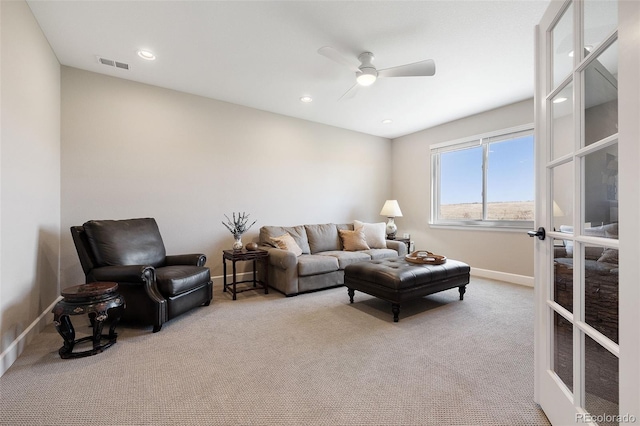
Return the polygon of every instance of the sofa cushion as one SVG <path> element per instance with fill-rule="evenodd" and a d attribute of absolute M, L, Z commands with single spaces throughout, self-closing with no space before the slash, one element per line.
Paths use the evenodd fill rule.
<path fill-rule="evenodd" d="M 142 218 L 138 219 L 116 220 L 94 220 L 86 222 L 83 226 L 96 261 L 99 266 L 132 265 L 150 265 L 155 267 L 160 266 L 165 262 L 166 253 L 164 244 L 155 219 L 149 218 Z"/>
<path fill-rule="evenodd" d="M 156 269 L 156 279 L 159 290 L 166 297 L 175 296 L 190 290 L 203 284 L 210 280 L 210 270 L 206 267 L 188 265 L 165 266 Z"/>
<path fill-rule="evenodd" d="M 264 226 L 260 228 L 259 240 L 260 244 L 265 245 L 275 246 L 269 238 L 281 236 L 287 233 L 292 236 L 296 243 L 301 249 L 303 254 L 309 254 L 310 250 L 306 232 L 303 224 L 298 226 L 291 227 L 273 226 Z"/>
<path fill-rule="evenodd" d="M 367 223 L 356 220 L 354 222 L 354 229 L 357 230 L 362 229 L 365 235 L 366 241 L 370 248 L 375 248 L 379 249 L 386 248 L 386 225 L 384 222 L 376 223 Z"/>
<path fill-rule="evenodd" d="M 307 276 L 337 271 L 339 268 L 338 260 L 334 256 L 314 255 L 303 255 L 298 258 L 298 272 L 299 276 Z"/>
<path fill-rule="evenodd" d="M 334 250 L 340 250 L 341 248 L 337 228 L 335 224 L 315 224 L 313 225 L 305 225 L 308 240 L 311 254 L 315 254 L 319 252 Z"/>
<path fill-rule="evenodd" d="M 370 259 L 381 259 L 394 257 L 398 257 L 398 253 L 396 250 L 392 249 L 388 249 L 384 248 L 386 249 L 371 249 L 364 252 L 372 258 Z"/>
<path fill-rule="evenodd" d="M 317 254 L 323 256 L 331 256 L 336 258 L 338 262 L 339 269 L 343 270 L 347 265 L 354 263 L 373 259 L 365 251 L 328 251 Z"/>
<path fill-rule="evenodd" d="M 350 251 L 369 250 L 370 248 L 367 243 L 365 235 L 362 230 L 345 230 L 341 229 L 338 230 L 340 238 L 342 242 L 343 250 Z"/>
<path fill-rule="evenodd" d="M 302 249 L 298 245 L 290 234 L 287 233 L 283 235 L 278 237 L 273 237 L 269 239 L 275 244 L 277 248 L 293 252 L 296 256 L 300 256 L 302 253 Z"/>

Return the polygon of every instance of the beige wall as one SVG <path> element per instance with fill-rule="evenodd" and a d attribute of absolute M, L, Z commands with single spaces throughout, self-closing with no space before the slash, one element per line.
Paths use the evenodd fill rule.
<path fill-rule="evenodd" d="M 25 2 L 1 1 L 0 6 L 1 31 L 0 108 L 1 123 L 0 161 L 0 374 L 4 372 L 22 350 L 28 338 L 17 338 L 32 329 L 39 315 L 46 311 L 59 294 L 60 178 L 60 66 Z"/>
<path fill-rule="evenodd" d="M 393 140 L 392 145 L 392 194 L 397 198 L 404 216 L 396 219 L 399 234 L 410 233 L 416 249 L 426 249 L 439 254 L 464 261 L 476 268 L 529 277 L 533 277 L 533 242 L 524 232 L 520 232 L 444 229 L 429 226 L 431 203 L 430 195 L 431 181 L 430 145 L 525 124 L 533 123 L 534 117 L 533 99 L 521 102 L 428 129 Z"/>
<path fill-rule="evenodd" d="M 317 223 L 385 220 L 377 214 L 390 194 L 391 149 L 389 140 L 178 92 L 62 66 L 62 248 L 61 269 L 62 287 L 79 283 L 84 279 L 68 229 L 91 219 L 115 219 L 150 216 L 157 219 L 168 253 L 204 252 L 214 276 L 222 275 L 221 250 L 231 248 L 233 237 L 220 222 L 234 211 L 245 211 L 258 221 L 245 238 L 245 242 L 256 237 L 260 226 Z"/>

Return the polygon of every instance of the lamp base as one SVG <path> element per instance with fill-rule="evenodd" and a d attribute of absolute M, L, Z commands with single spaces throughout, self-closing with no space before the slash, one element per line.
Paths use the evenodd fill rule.
<path fill-rule="evenodd" d="M 396 236 L 397 228 L 395 224 L 394 219 L 393 217 L 388 217 L 388 222 L 386 226 L 386 235 L 387 239 L 392 240 L 394 240 Z"/>

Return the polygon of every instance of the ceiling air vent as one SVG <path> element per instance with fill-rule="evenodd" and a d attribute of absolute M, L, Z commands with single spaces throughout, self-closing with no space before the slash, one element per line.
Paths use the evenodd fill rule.
<path fill-rule="evenodd" d="M 114 67 L 126 70 L 129 70 L 129 64 L 104 58 L 102 57 L 97 57 L 98 61 L 102 64 L 108 66 Z"/>

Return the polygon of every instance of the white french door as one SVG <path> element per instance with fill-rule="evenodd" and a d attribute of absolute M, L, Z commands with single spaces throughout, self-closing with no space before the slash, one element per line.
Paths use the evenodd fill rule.
<path fill-rule="evenodd" d="M 622 155 L 638 152 L 638 127 L 623 135 L 619 117 L 634 110 L 639 121 L 637 93 L 622 93 L 619 82 L 620 64 L 628 64 L 620 59 L 621 53 L 635 55 L 636 66 L 640 44 L 634 53 L 628 50 L 629 40 L 620 40 L 619 27 L 625 8 L 637 12 L 637 6 L 627 7 L 616 1 L 588 0 L 552 1 L 536 31 L 536 226 L 545 228 L 546 236 L 540 232 L 535 244 L 536 332 L 536 400 L 554 425 L 585 424 L 607 425 L 640 422 L 638 415 L 638 384 L 640 380 L 637 369 L 626 368 L 633 362 L 621 362 L 622 354 L 638 356 L 638 333 L 628 331 L 639 326 L 633 307 L 638 310 L 638 291 L 623 291 L 639 284 L 637 277 L 631 282 L 623 271 L 639 268 L 623 259 L 640 259 L 637 239 L 621 244 L 622 229 L 637 232 L 637 225 L 625 224 L 624 218 L 638 214 L 637 190 L 621 179 L 637 176 L 637 171 L 625 170 Z M 636 296 L 635 300 L 620 301 L 620 293 Z M 625 341 L 621 344 L 621 330 L 626 330 Z M 623 377 L 628 372 L 636 377 Z M 631 24 L 637 23 L 637 13 Z"/>

